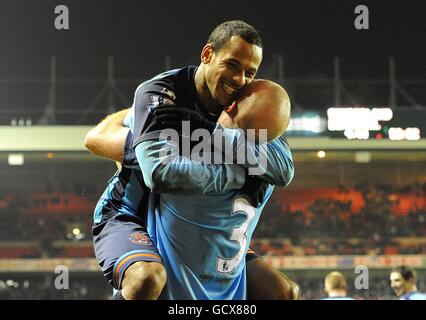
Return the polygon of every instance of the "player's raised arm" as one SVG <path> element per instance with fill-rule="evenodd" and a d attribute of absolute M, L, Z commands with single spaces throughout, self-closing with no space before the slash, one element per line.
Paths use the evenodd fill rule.
<path fill-rule="evenodd" d="M 142 171 L 145 183 L 153 192 L 176 193 L 188 194 L 190 193 L 205 194 L 213 192 L 220 192 L 231 189 L 239 189 L 244 185 L 246 173 L 244 169 L 236 165 L 231 164 L 223 165 L 205 164 L 179 155 L 178 146 L 171 141 L 155 141 L 151 140 L 142 142 L 136 146 L 135 152 Z"/>
<path fill-rule="evenodd" d="M 204 129 L 212 134 L 211 143 L 216 152 L 222 153 L 224 158 L 249 170 L 249 174 L 257 175 L 272 184 L 279 186 L 287 186 L 293 178 L 294 172 L 294 165 L 290 149 L 287 142 L 282 136 L 290 122 L 290 100 L 285 90 L 274 82 L 266 80 L 256 80 L 245 88 L 238 99 L 232 106 L 232 110 L 222 112 L 217 124 L 211 123 L 198 114 L 186 108 L 170 106 L 164 106 L 154 111 L 154 115 L 161 124 L 178 130 L 182 125 L 182 120 L 190 120 L 191 130 Z M 256 133 L 250 141 L 250 131 Z M 222 142 L 217 145 L 217 141 Z"/>
<path fill-rule="evenodd" d="M 123 159 L 124 149 L 126 138 L 129 133 L 129 128 L 124 127 L 124 120 L 130 109 L 125 109 L 109 115 L 87 133 L 84 140 L 84 145 L 92 154 L 112 160 L 116 161 L 121 163 Z"/>
<path fill-rule="evenodd" d="M 139 86 L 135 94 L 133 109 L 131 114 L 134 118 L 129 121 L 133 135 L 133 146 L 145 183 L 153 192 L 174 193 L 193 193 L 202 194 L 240 188 L 244 185 L 246 170 L 236 165 L 230 164 L 225 166 L 217 165 L 206 165 L 196 161 L 191 161 L 186 157 L 180 155 L 177 144 L 167 140 L 160 140 L 164 128 L 153 115 L 155 110 L 165 104 L 171 105 L 175 103 L 174 93 L 175 89 L 169 78 L 169 72 L 162 77 L 156 78 Z"/>

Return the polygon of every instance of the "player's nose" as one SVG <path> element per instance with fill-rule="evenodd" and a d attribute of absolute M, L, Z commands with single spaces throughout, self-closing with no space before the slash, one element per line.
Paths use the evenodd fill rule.
<path fill-rule="evenodd" d="M 234 74 L 233 78 L 232 76 L 233 84 L 234 86 L 240 89 L 241 88 L 245 86 L 247 80 L 244 71 L 240 71 L 239 73 Z"/>

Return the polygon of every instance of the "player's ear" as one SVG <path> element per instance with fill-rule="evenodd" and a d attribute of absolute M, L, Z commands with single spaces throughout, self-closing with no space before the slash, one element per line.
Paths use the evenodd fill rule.
<path fill-rule="evenodd" d="M 230 116 L 234 116 L 237 110 L 238 105 L 236 101 L 233 101 L 233 103 L 231 105 L 224 109 L 224 111 L 230 115 Z"/>
<path fill-rule="evenodd" d="M 226 128 L 235 128 L 236 126 L 234 119 L 238 112 L 238 105 L 236 101 L 234 101 L 231 105 L 224 109 L 219 118 L 217 122 Z"/>
<path fill-rule="evenodd" d="M 206 44 L 203 48 L 201 54 L 201 59 L 202 63 L 207 64 L 211 61 L 212 57 L 214 52 L 213 53 L 213 48 L 211 44 Z"/>

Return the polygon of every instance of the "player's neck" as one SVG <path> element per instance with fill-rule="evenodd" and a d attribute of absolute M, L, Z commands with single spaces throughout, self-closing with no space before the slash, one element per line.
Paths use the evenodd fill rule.
<path fill-rule="evenodd" d="M 407 294 L 412 293 L 417 291 L 417 289 L 416 285 L 413 285 L 408 287 L 406 293 L 404 294 Z"/>
<path fill-rule="evenodd" d="M 213 114 L 219 114 L 223 108 L 223 107 L 216 102 L 211 95 L 209 90 L 204 76 L 204 71 L 202 63 L 197 69 L 194 78 L 197 96 L 202 108 L 204 108 L 206 112 Z"/>

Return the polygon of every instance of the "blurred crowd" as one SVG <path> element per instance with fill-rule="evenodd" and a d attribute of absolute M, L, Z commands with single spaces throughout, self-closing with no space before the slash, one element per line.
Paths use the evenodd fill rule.
<path fill-rule="evenodd" d="M 302 198 L 303 206 L 295 206 L 292 202 L 295 196 L 286 197 L 286 193 L 275 193 L 265 208 L 250 246 L 262 255 L 320 255 L 343 254 L 415 254 L 426 253 L 426 208 L 421 201 L 426 198 L 426 184 L 416 183 L 397 189 L 386 186 L 374 186 L 365 184 L 349 189 L 341 188 L 338 198 L 328 197 L 312 197 L 309 201 Z M 0 242 L 30 242 L 38 244 L 36 250 L 21 253 L 24 258 L 68 255 L 52 243 L 56 242 L 73 242 L 85 240 L 90 248 L 93 211 L 99 195 L 92 192 L 82 192 L 80 185 L 77 192 L 46 192 L 26 194 L 22 193 L 0 193 L 0 214 L 2 221 L 0 225 Z M 356 201 L 362 203 L 355 209 L 351 196 L 356 193 L 361 198 Z M 398 205 L 400 201 L 405 203 L 404 211 Z M 0 252 L 0 257 L 7 257 L 7 253 L 2 255 L 3 248 Z"/>
<path fill-rule="evenodd" d="M 376 186 L 365 184 L 349 189 L 341 188 L 337 198 L 312 195 L 306 200 L 295 190 L 288 198 L 285 192 L 276 192 L 264 210 L 250 246 L 257 254 L 266 256 L 271 255 L 370 255 L 393 254 L 426 254 L 426 207 L 417 199 L 426 199 L 426 184 L 417 183 L 397 189 L 387 186 Z M 82 188 L 80 185 L 75 191 L 28 193 L 0 193 L 0 240 L 2 244 L 0 251 L 0 258 L 94 257 L 91 239 L 92 213 L 101 191 L 91 192 L 81 192 Z M 70 280 L 69 289 L 59 290 L 54 288 L 54 278 L 50 275 L 32 275 L 25 279 L 20 275 L 14 280 L 2 277 L 0 281 L 0 300 L 7 299 L 49 300 L 62 299 L 108 299 L 111 295 L 111 288 L 100 273 L 95 275 L 73 275 Z M 397 299 L 390 288 L 388 276 L 370 276 L 370 290 L 357 290 L 349 285 L 348 295 L 356 299 L 370 300 Z M 295 276 L 294 280 L 301 286 L 301 299 L 309 300 L 325 298 L 323 276 L 312 275 L 308 276 Z M 419 279 L 418 286 L 420 291 L 426 291 L 426 279 Z M 351 197 L 355 192 L 360 195 L 356 207 Z M 66 249 L 73 244 L 78 244 L 77 250 L 71 251 Z M 294 201 L 298 196 L 304 205 L 295 205 Z M 399 201 L 405 203 L 402 211 Z M 347 283 L 353 283 L 352 278 Z"/>
<path fill-rule="evenodd" d="M 0 300 L 104 300 L 109 298 L 112 294 L 112 287 L 100 276 L 85 276 L 71 275 L 67 284 L 59 289 L 55 288 L 55 278 L 51 275 L 42 275 L 33 275 L 25 277 L 21 276 L 17 279 L 12 276 L 0 279 Z"/>
<path fill-rule="evenodd" d="M 19 279 L 14 278 L 10 279 L 0 280 L 0 300 L 101 300 L 110 299 L 112 294 L 112 287 L 99 275 L 93 276 L 71 275 L 69 280 L 68 287 L 63 289 L 55 289 L 55 279 L 50 275 L 33 275 L 25 278 L 19 275 Z M 358 300 L 397 300 L 396 296 L 390 287 L 388 275 L 369 276 L 369 289 L 355 289 L 353 285 L 354 279 L 348 278 L 348 296 Z M 306 277 L 306 272 L 303 276 L 299 276 L 291 277 L 299 284 L 301 292 L 300 299 L 305 300 L 316 300 L 324 298 L 327 296 L 324 290 L 324 278 L 322 275 Z M 420 292 L 426 292 L 426 279 L 418 279 L 417 283 L 417 287 Z"/>
<path fill-rule="evenodd" d="M 252 246 L 263 255 L 268 253 L 289 255 L 296 254 L 312 255 L 347 254 L 411 254 L 426 253 L 426 242 L 417 239 L 426 237 L 426 207 L 419 207 L 415 202 L 405 214 L 395 214 L 395 194 L 400 198 L 414 195 L 418 198 L 426 198 L 426 184 L 416 184 L 396 190 L 386 186 L 374 186 L 365 184 L 354 188 L 362 195 L 364 204 L 357 213 L 351 211 L 351 202 L 332 199 L 316 199 L 306 205 L 306 211 L 298 210 L 292 211 L 290 205 L 282 205 L 287 200 L 280 197 L 273 197 L 265 209 L 254 235 Z M 268 239 L 268 241 L 260 241 L 255 239 Z"/>

